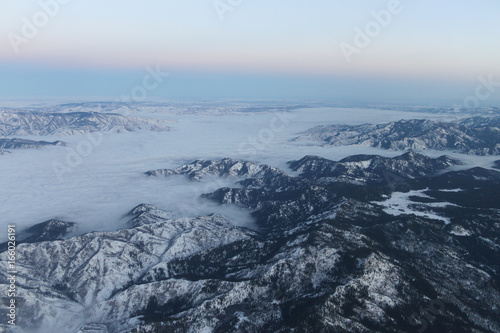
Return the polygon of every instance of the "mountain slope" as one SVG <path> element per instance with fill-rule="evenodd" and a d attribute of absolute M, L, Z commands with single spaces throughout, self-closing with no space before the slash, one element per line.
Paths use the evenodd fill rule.
<path fill-rule="evenodd" d="M 374 125 L 369 124 L 352 126 L 346 125 L 327 125 L 317 126 L 305 132 L 293 140 L 311 139 L 321 141 L 330 146 L 361 145 L 396 150 L 420 150 L 424 149 L 451 150 L 463 153 L 482 155 L 500 155 L 500 117 L 472 117 L 453 122 L 441 122 L 415 119 L 409 120 L 402 120 L 384 124 Z"/>
<path fill-rule="evenodd" d="M 64 145 L 64 142 L 60 141 L 49 142 L 45 141 L 36 141 L 16 138 L 10 139 L 0 139 L 0 148 L 7 149 L 13 149 L 36 148 L 40 148 L 44 146 L 50 146 L 48 145 L 57 146 Z"/>
<path fill-rule="evenodd" d="M 242 177 L 256 177 L 263 178 L 277 174 L 284 175 L 285 173 L 278 169 L 269 166 L 247 161 L 240 161 L 227 158 L 220 161 L 202 161 L 198 160 L 175 169 L 164 169 L 149 171 L 145 174 L 152 176 L 186 175 L 192 180 L 199 180 L 207 175 L 213 175 L 227 178 Z"/>
<path fill-rule="evenodd" d="M 44 326 L 44 331 L 87 332 L 415 332 L 498 332 L 500 328 L 500 263 L 500 202 L 494 194 L 500 186 L 500 172 L 478 168 L 444 172 L 446 167 L 459 163 L 446 157 L 434 159 L 410 152 L 396 158 L 356 155 L 337 162 L 309 156 L 289 164 L 302 174 L 294 177 L 270 166 L 227 159 L 216 161 L 197 161 L 174 170 L 152 173 L 159 176 L 185 174 L 195 181 L 210 175 L 234 179 L 234 187 L 222 188 L 203 196 L 222 204 L 235 205 L 251 209 L 259 227 L 257 231 L 236 227 L 219 214 L 172 220 L 170 212 L 145 204 L 135 207 L 127 216 L 129 220 L 122 230 L 111 232 L 96 232 L 66 239 L 18 245 L 18 266 L 19 324 L 26 328 Z M 352 182 L 359 171 L 366 181 Z M 394 178 L 383 177 L 386 172 L 396 174 Z M 1 281 L 6 281 L 5 273 L 0 270 Z M 0 258 L 6 260 L 5 251 Z"/>
<path fill-rule="evenodd" d="M 99 131 L 126 132 L 142 130 L 153 131 L 169 131 L 168 121 L 154 119 L 130 117 L 127 117 L 115 114 L 106 114 L 87 112 L 61 113 L 14 112 L 5 112 L 0 112 L 0 135 L 5 136 L 36 135 L 65 135 L 84 134 Z"/>

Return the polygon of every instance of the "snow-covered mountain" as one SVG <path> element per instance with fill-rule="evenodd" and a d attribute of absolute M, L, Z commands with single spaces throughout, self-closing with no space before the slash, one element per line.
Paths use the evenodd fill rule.
<path fill-rule="evenodd" d="M 274 112 L 280 112 L 287 110 L 318 106 L 323 106 L 323 103 L 315 103 L 299 104 L 286 101 L 278 102 L 258 102 L 254 101 L 250 102 L 234 101 L 218 102 L 160 101 L 95 101 L 90 101 L 86 102 L 78 102 L 58 104 L 52 104 L 42 103 L 35 105 L 28 105 L 22 108 L 0 108 L 0 112 L 5 111 L 26 111 L 44 113 L 77 113 L 82 112 L 89 113 L 120 114 L 165 114 L 188 115 L 223 115 L 249 113 Z"/>
<path fill-rule="evenodd" d="M 160 275 L 170 274 L 168 269 L 169 263 L 175 260 L 190 257 L 208 250 L 237 242 L 243 242 L 255 236 L 252 232 L 233 226 L 226 218 L 217 215 L 173 220 L 165 218 L 168 212 L 159 215 L 159 210 L 149 205 L 142 205 L 133 209 L 129 215 L 133 217 L 129 224 L 137 227 L 106 233 L 92 233 L 64 240 L 18 245 L 16 253 L 17 261 L 22 264 L 18 269 L 19 298 L 25 300 L 19 310 L 19 318 L 24 317 L 24 328 L 33 327 L 44 327 L 45 332 L 54 331 L 75 332 L 86 323 L 111 324 L 114 332 L 121 327 L 129 328 L 128 319 L 135 316 L 137 311 L 147 308 L 150 297 L 156 295 L 160 296 L 163 289 L 165 298 L 183 291 L 179 288 L 189 281 L 160 286 L 158 283 L 153 283 Z M 120 309 L 115 307 L 124 296 L 130 300 L 119 305 Z M 6 252 L 2 252 L 2 260 L 6 259 Z M 6 279 L 4 270 L 1 275 Z M 206 283 L 200 283 L 200 289 Z"/>
<path fill-rule="evenodd" d="M 414 178 L 430 175 L 454 165 L 461 165 L 461 162 L 444 155 L 438 158 L 431 158 L 421 154 L 412 152 L 409 152 L 394 158 L 389 158 L 376 155 L 359 155 L 351 156 L 337 162 L 314 156 L 307 156 L 298 161 L 294 161 L 289 163 L 292 170 L 301 172 L 301 176 L 317 180 L 325 177 L 329 179 L 333 178 L 337 181 L 347 181 L 365 183 L 381 182 L 389 177 Z"/>
<path fill-rule="evenodd" d="M 442 122 L 416 119 L 395 121 L 390 123 L 374 125 L 369 124 L 352 126 L 348 125 L 325 125 L 317 126 L 305 132 L 294 140 L 301 140 L 308 139 L 319 140 L 330 146 L 361 145 L 397 150 L 420 150 L 424 149 L 451 150 L 464 153 L 480 155 L 500 155 L 500 117 L 472 117 L 453 122 Z"/>
<path fill-rule="evenodd" d="M 426 330 L 430 332 L 498 332 L 500 328 L 500 262 L 500 203 L 497 193 L 500 183 L 500 172 L 478 168 L 445 172 L 447 167 L 460 163 L 445 156 L 435 159 L 411 152 L 395 158 L 367 155 L 352 156 L 338 162 L 310 156 L 288 163 L 299 175 L 293 176 L 270 166 L 237 160 L 199 161 L 174 169 L 147 173 L 152 176 L 186 175 L 195 182 L 209 175 L 233 179 L 235 185 L 204 194 L 205 198 L 227 205 L 236 205 L 251 210 L 259 229 L 253 230 L 237 227 L 220 214 L 173 220 L 171 212 L 143 203 L 131 210 L 121 231 L 95 232 L 60 240 L 54 239 L 20 244 L 17 249 L 18 275 L 19 324 L 25 328 L 43 327 L 42 332 L 407 332 Z M 0 271 L 1 283 L 7 280 L 4 271 Z M 7 259 L 4 251 L 0 256 L 2 262 Z"/>
<path fill-rule="evenodd" d="M 84 134 L 99 131 L 122 132 L 127 132 L 143 130 L 148 131 L 169 131 L 168 121 L 148 118 L 128 117 L 116 114 L 107 114 L 87 112 L 63 113 L 20 112 L 12 112 L 4 111 L 0 113 L 0 136 L 7 136 L 38 135 L 65 135 Z"/>
<path fill-rule="evenodd" d="M 59 146 L 64 145 L 64 142 L 60 141 L 49 142 L 45 141 L 38 141 L 22 139 L 17 138 L 9 139 L 4 139 L 0 138 L 0 148 L 7 149 L 13 149 L 36 148 L 40 148 L 44 146 L 48 146 L 50 145 L 55 146 Z"/>
<path fill-rule="evenodd" d="M 53 219 L 35 225 L 22 231 L 22 234 L 17 237 L 16 240 L 17 245 L 24 243 L 36 243 L 46 241 L 53 241 L 58 240 L 64 238 L 73 233 L 77 230 L 77 224 L 72 222 L 67 222 Z M 0 244 L 0 250 L 3 251 L 7 248 L 8 243 L 7 242 Z"/>
<path fill-rule="evenodd" d="M 247 161 L 240 161 L 226 158 L 220 161 L 198 160 L 175 169 L 164 169 L 149 171 L 145 174 L 152 176 L 186 175 L 193 180 L 199 180 L 207 175 L 213 175 L 226 178 L 243 177 L 252 177 L 265 178 L 272 175 L 285 173 L 278 169 L 269 166 Z"/>

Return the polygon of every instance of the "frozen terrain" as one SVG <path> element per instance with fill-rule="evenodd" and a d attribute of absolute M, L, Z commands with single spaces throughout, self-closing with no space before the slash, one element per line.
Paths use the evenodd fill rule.
<path fill-rule="evenodd" d="M 64 135 L 63 140 L 67 143 L 65 147 L 45 147 L 36 151 L 17 150 L 11 154 L 1 156 L 0 163 L 0 199 L 2 203 L 0 214 L 7 223 L 16 223 L 21 227 L 55 218 L 76 222 L 83 222 L 82 231 L 101 230 L 113 230 L 122 223 L 122 216 L 132 207 L 145 201 L 161 208 L 174 211 L 177 216 L 192 216 L 214 212 L 223 213 L 240 221 L 252 222 L 247 213 L 234 209 L 227 212 L 209 203 L 192 200 L 205 189 L 216 186 L 210 180 L 205 184 L 194 184 L 186 182 L 183 178 L 165 179 L 163 183 L 153 182 L 143 174 L 144 169 L 151 170 L 175 166 L 198 159 L 215 159 L 227 157 L 263 162 L 286 170 L 286 162 L 308 155 L 317 155 L 336 160 L 353 154 L 376 153 L 388 156 L 396 156 L 396 152 L 367 147 L 348 147 L 326 148 L 310 143 L 290 142 L 297 134 L 317 125 L 335 123 L 356 125 L 368 122 L 379 123 L 394 120 L 414 118 L 449 119 L 449 115 L 364 109 L 321 108 L 305 109 L 295 109 L 288 111 L 285 106 L 281 111 L 264 111 L 222 115 L 182 115 L 158 113 L 150 114 L 144 113 L 132 115 L 166 122 L 171 130 L 166 132 L 160 131 L 137 131 L 122 133 L 99 132 L 82 135 Z M 34 136 L 15 136 L 33 140 L 55 141 L 61 139 L 59 135 Z M 0 236 L 4 236 L 4 230 L 0 230 Z"/>
<path fill-rule="evenodd" d="M 204 115 L 140 114 L 145 117 L 153 117 L 162 121 L 167 121 L 172 130 L 167 132 L 145 131 L 83 135 L 64 136 L 67 147 L 49 147 L 35 151 L 18 151 L 14 154 L 2 156 L 0 167 L 3 176 L 0 180 L 2 206 L 0 212 L 5 219 L 23 226 L 53 218 L 59 218 L 76 222 L 85 222 L 84 231 L 97 230 L 112 230 L 121 223 L 121 217 L 133 206 L 146 201 L 162 208 L 172 210 L 180 216 L 194 216 L 221 209 L 206 203 L 193 204 L 193 195 L 202 193 L 202 188 L 214 184 L 188 184 L 182 178 L 167 180 L 163 184 L 153 183 L 142 174 L 144 169 L 171 167 L 194 160 L 230 157 L 264 162 L 279 167 L 284 167 L 287 161 L 300 158 L 306 155 L 317 155 L 332 159 L 339 159 L 353 154 L 366 153 L 377 153 L 394 157 L 397 153 L 368 147 L 344 147 L 330 148 L 290 141 L 299 133 L 317 125 L 334 123 L 356 125 L 364 123 L 380 123 L 392 120 L 416 118 L 449 119 L 449 115 L 377 110 L 324 108 L 288 110 L 281 111 L 233 114 L 221 116 Z M 60 136 L 26 136 L 22 138 L 56 141 Z M 248 222 L 244 212 L 234 211 L 225 214 Z"/>
<path fill-rule="evenodd" d="M 432 325 L 434 331 L 498 332 L 498 285 L 499 187 L 498 156 L 467 155 L 438 145 L 397 145 L 397 150 L 378 145 L 326 145 L 321 141 L 293 139 L 308 129 L 323 125 L 357 126 L 367 123 L 377 124 L 418 118 L 438 129 L 451 114 L 386 111 L 380 109 L 271 107 L 201 107 L 192 104 L 180 109 L 153 109 L 155 105 L 122 110 L 123 105 L 70 103 L 63 106 L 8 111 L 0 127 L 12 134 L 2 139 L 9 152 L 0 156 L 0 191 L 2 223 L 18 225 L 18 290 L 20 325 L 38 332 L 112 333 L 119 332 L 250 332 L 329 331 L 390 332 L 411 331 Z M 469 127 L 477 128 L 479 121 L 464 120 L 453 112 L 454 120 L 465 124 L 460 133 L 469 134 Z M 0 261 L 6 261 L 7 243 L 0 243 Z M 409 132 L 418 129 L 413 120 L 402 124 L 410 124 Z M 496 134 L 496 125 L 485 130 Z"/>

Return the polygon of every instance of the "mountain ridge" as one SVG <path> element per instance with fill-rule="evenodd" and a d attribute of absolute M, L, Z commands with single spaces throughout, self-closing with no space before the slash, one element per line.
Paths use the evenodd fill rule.
<path fill-rule="evenodd" d="M 484 117 L 476 116 L 451 122 L 447 122 L 422 119 L 401 120 L 388 123 L 374 125 L 370 124 L 356 125 L 320 125 L 310 129 L 292 140 L 297 141 L 309 139 L 323 142 L 325 146 L 362 145 L 393 150 L 423 150 L 427 149 L 444 150 L 451 150 L 462 153 L 481 155 L 500 155 L 500 117 Z"/>
<path fill-rule="evenodd" d="M 162 169 L 156 176 L 184 175 L 196 182 L 210 175 L 234 180 L 232 185 L 202 196 L 224 205 L 235 205 L 250 209 L 260 229 L 252 230 L 233 225 L 229 219 L 216 214 L 191 218 L 172 218 L 171 212 L 142 203 L 129 211 L 122 229 L 109 232 L 93 232 L 61 240 L 50 240 L 18 246 L 19 276 L 20 324 L 27 328 L 44 327 L 45 331 L 90 332 L 260 332 L 326 331 L 387 332 L 415 331 L 426 328 L 434 332 L 495 332 L 500 330 L 500 265 L 496 259 L 500 254 L 500 203 L 493 194 L 500 185 L 500 172 L 480 168 L 452 171 L 446 169 L 461 162 L 448 157 L 430 158 L 413 152 L 393 158 L 371 155 L 355 155 L 336 162 L 312 155 L 289 163 L 300 175 L 292 176 L 279 169 L 257 163 L 225 159 L 217 161 L 196 161 L 175 169 Z M 352 182 L 359 171 L 367 181 Z M 384 172 L 393 172 L 394 178 L 385 177 Z M 7 253 L 1 252 L 0 259 L 4 261 Z M 2 282 L 7 279 L 1 270 Z"/>

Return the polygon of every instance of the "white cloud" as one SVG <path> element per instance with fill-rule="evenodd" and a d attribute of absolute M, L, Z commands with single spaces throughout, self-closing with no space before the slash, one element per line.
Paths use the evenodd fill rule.
<path fill-rule="evenodd" d="M 243 211 L 235 207 L 222 207 L 206 201 L 193 200 L 201 193 L 212 191 L 221 186 L 212 186 L 207 189 L 205 183 L 193 183 L 181 177 L 166 178 L 148 177 L 143 173 L 149 170 L 164 168 L 173 168 L 196 159 L 219 159 L 225 157 L 238 158 L 240 144 L 252 136 L 256 136 L 262 128 L 268 127 L 274 113 L 258 113 L 220 116 L 195 115 L 181 116 L 156 114 L 151 116 L 177 121 L 171 126 L 176 130 L 169 132 L 138 132 L 119 134 L 105 134 L 102 143 L 76 167 L 64 174 L 61 183 L 53 170 L 53 161 L 64 162 L 69 150 L 76 146 L 85 137 L 81 136 L 64 137 L 68 147 L 49 147 L 38 150 L 16 150 L 13 154 L 0 157 L 0 214 L 3 225 L 17 223 L 18 229 L 53 218 L 80 223 L 80 231 L 103 230 L 112 230 L 124 224 L 123 216 L 139 203 L 153 204 L 162 209 L 173 210 L 176 214 L 193 216 L 215 212 L 227 215 L 240 225 L 251 225 L 252 221 L 248 211 Z M 273 141 L 266 142 L 252 159 L 285 169 L 286 162 L 308 155 L 316 155 L 335 160 L 354 154 L 367 153 L 394 156 L 402 153 L 366 147 L 349 147 L 323 148 L 318 145 L 306 145 L 302 142 L 288 142 L 299 133 L 318 124 L 342 123 L 353 124 L 386 122 L 403 118 L 436 117 L 442 116 L 377 110 L 335 109 L 324 109 L 294 110 L 296 116 L 283 131 L 276 132 Z M 2 227 L 0 234 L 4 238 L 5 233 Z M 57 137 L 44 137 L 44 139 L 57 139 Z M 222 184 L 231 185 L 226 179 Z"/>

